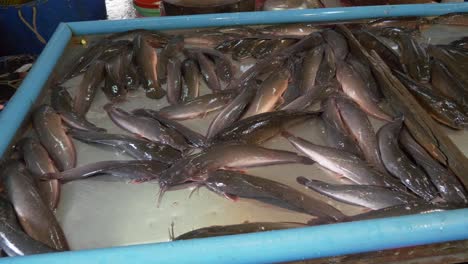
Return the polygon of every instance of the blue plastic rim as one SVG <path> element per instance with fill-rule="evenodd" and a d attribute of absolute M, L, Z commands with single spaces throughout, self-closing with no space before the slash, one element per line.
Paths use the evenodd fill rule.
<path fill-rule="evenodd" d="M 468 239 L 468 209 L 455 210 L 421 215 L 415 215 L 285 230 L 221 237 L 162 243 L 79 251 L 11 258 L 2 258 L 0 262 L 11 263 L 111 263 L 115 264 L 140 263 L 267 263 L 291 261 L 381 250 L 409 246 Z M 324 22 L 383 17 L 414 16 L 433 16 L 456 12 L 468 12 L 468 3 L 452 3 L 446 4 L 407 5 L 401 6 L 381 6 L 262 12 L 203 15 L 139 19 L 131 20 L 61 23 L 16 94 L 0 114 L 0 158 L 5 154 L 20 126 L 37 100 L 41 91 L 72 35 L 98 34 L 120 32 L 135 29 L 152 29 L 156 30 L 237 25 L 306 22 Z"/>

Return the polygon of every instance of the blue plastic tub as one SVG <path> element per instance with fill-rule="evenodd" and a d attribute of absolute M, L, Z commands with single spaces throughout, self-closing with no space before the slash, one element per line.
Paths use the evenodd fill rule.
<path fill-rule="evenodd" d="M 111 263 L 115 264 L 140 263 L 266 263 L 290 261 L 357 253 L 442 242 L 468 239 L 468 208 L 451 211 L 336 224 L 259 233 L 132 246 L 58 253 L 16 258 L 3 258 L 0 262 L 11 263 Z M 0 113 L 0 157 L 4 154 L 41 91 L 72 35 L 112 33 L 140 28 L 160 30 L 167 29 L 236 25 L 321 21 L 335 21 L 367 18 L 405 16 L 421 16 L 440 15 L 453 12 L 468 12 L 468 4 L 459 3 L 455 4 L 383 6 L 264 12 L 203 15 L 114 21 L 96 21 L 61 24 L 49 42 L 26 79 L 5 110 Z"/>
<path fill-rule="evenodd" d="M 39 54 L 46 45 L 41 41 L 41 37 L 47 41 L 52 35 L 59 23 L 63 22 L 106 19 L 106 9 L 104 0 L 37 0 L 18 6 L 0 6 L 0 36 L 2 36 L 2 41 L 0 41 L 0 56 L 22 54 L 22 53 Z M 36 35 L 25 23 L 29 23 L 34 30 L 34 14 L 35 12 L 36 28 L 40 36 Z M 21 15 L 24 20 L 21 20 Z"/>

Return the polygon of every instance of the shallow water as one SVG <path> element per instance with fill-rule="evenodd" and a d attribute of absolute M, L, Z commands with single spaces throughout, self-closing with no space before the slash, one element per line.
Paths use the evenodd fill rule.
<path fill-rule="evenodd" d="M 167 192 L 158 208 L 156 204 L 156 197 L 160 187 L 154 182 L 135 184 L 116 181 L 107 177 L 74 181 L 63 185 L 61 199 L 56 213 L 73 250 L 167 241 L 169 240 L 169 230 L 173 222 L 176 236 L 194 229 L 214 225 L 237 224 L 248 221 L 277 221 L 304 222 L 310 219 L 309 215 L 303 214 L 245 199 L 233 202 L 203 188 L 196 192 L 189 198 L 191 188 Z M 319 198 L 336 207 L 349 216 L 367 210 L 360 207 L 348 205 L 325 198 L 296 183 L 296 176 L 304 176 L 334 183 L 342 181 L 333 173 L 325 170 L 316 165 L 280 165 L 247 170 L 248 173 L 284 183 L 308 195 Z M 78 165 L 105 160 L 131 159 L 124 154 L 75 141 L 78 155 Z M 99 91 L 87 116 L 90 121 L 112 133 L 126 133 L 114 125 L 101 107 L 108 102 L 103 93 Z M 326 145 L 322 123 L 318 120 L 311 120 L 288 130 L 294 134 L 303 137 L 315 143 Z M 157 110 L 167 105 L 166 99 L 152 100 L 145 97 L 143 90 L 139 88 L 138 92 L 130 93 L 126 101 L 117 106 L 129 110 L 143 107 Z M 455 39 L 463 34 L 463 30 L 437 26 L 428 30 L 422 35 L 432 43 L 443 43 Z M 211 113 L 204 117 L 182 122 L 200 133 L 205 133 L 209 123 L 216 114 Z M 466 155 L 468 151 L 467 130 L 457 132 L 447 129 L 448 133 Z M 282 137 L 276 137 L 263 145 L 274 149 L 295 150 Z M 66 51 L 61 63 L 69 61 L 72 54 L 82 49 L 79 45 L 71 43 Z M 81 76 L 68 81 L 65 85 L 73 90 L 79 83 Z M 382 123 L 372 119 L 376 130 Z M 203 93 L 208 93 L 207 88 L 203 86 Z"/>

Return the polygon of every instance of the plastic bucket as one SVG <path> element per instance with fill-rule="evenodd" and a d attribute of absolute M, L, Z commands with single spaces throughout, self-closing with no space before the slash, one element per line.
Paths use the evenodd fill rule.
<path fill-rule="evenodd" d="M 2 41 L 0 41 L 0 56 L 28 53 L 33 54 L 37 54 L 41 52 L 45 45 L 44 41 L 46 41 L 51 37 L 57 26 L 61 22 L 66 22 L 86 20 L 97 20 L 106 19 L 106 9 L 104 0 L 37 0 L 18 5 L 0 5 L 0 36 L 2 36 Z"/>
<path fill-rule="evenodd" d="M 160 1 L 156 0 L 133 0 L 133 3 L 136 10 L 138 16 L 149 17 L 159 16 L 161 15 L 160 6 Z"/>

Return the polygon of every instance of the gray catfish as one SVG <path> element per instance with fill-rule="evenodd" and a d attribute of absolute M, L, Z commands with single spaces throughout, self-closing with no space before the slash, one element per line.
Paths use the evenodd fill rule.
<path fill-rule="evenodd" d="M 334 54 L 336 59 L 342 61 L 345 59 L 348 54 L 348 46 L 346 38 L 342 35 L 334 30 L 325 30 L 321 32 L 321 34 L 325 41 L 331 48 Z"/>
<path fill-rule="evenodd" d="M 42 145 L 36 139 L 28 138 L 22 142 L 22 146 L 23 156 L 26 166 L 33 176 L 37 179 L 44 174 L 49 173 L 53 173 L 58 171 L 55 166 L 49 155 Z M 47 182 L 38 182 L 38 186 L 45 203 L 52 209 L 56 209 L 60 196 L 60 184 L 56 181 L 49 181 Z"/>
<path fill-rule="evenodd" d="M 179 59 L 177 58 L 171 58 L 168 60 L 167 69 L 167 98 L 168 102 L 172 105 L 174 105 L 178 104 L 181 99 L 182 88 L 181 63 Z"/>
<path fill-rule="evenodd" d="M 194 154 L 176 162 L 172 167 L 161 173 L 159 177 L 159 182 L 161 189 L 160 196 L 170 187 L 190 181 L 201 181 L 205 180 L 209 172 L 224 168 L 227 169 L 243 169 L 251 167 L 267 166 L 270 165 L 295 163 L 312 164 L 313 162 L 308 158 L 300 156 L 295 153 L 287 151 L 269 149 L 253 145 L 239 144 L 218 144 L 206 149 L 200 153 Z"/>
<path fill-rule="evenodd" d="M 234 65 L 230 57 L 215 49 L 196 47 L 198 48 L 189 48 L 187 49 L 193 52 L 200 52 L 210 57 L 214 60 L 215 64 L 215 71 L 218 77 L 223 81 L 228 82 L 237 75 L 237 69 Z"/>
<path fill-rule="evenodd" d="M 416 82 L 400 72 L 395 72 L 396 75 L 400 80 L 416 98 L 423 108 L 425 108 L 432 117 L 437 121 L 451 128 L 461 130 L 468 126 L 468 115 L 465 114 L 465 109 L 454 101 L 444 96 L 439 92 L 427 84 L 420 83 Z"/>
<path fill-rule="evenodd" d="M 12 203 L 21 225 L 27 234 L 34 239 L 43 243 L 52 248 L 59 250 L 68 250 L 68 245 L 64 234 L 51 209 L 46 205 L 41 197 L 34 181 L 23 164 L 15 161 L 7 165 L 2 174 L 5 181 L 5 186 L 9 199 Z"/>
<path fill-rule="evenodd" d="M 68 126 L 75 129 L 90 131 L 104 131 L 106 129 L 100 128 L 86 120 L 86 118 L 77 114 L 73 108 L 73 100 L 67 89 L 61 86 L 56 86 L 58 87 L 53 88 L 51 94 L 51 105 L 54 109 L 61 117 L 63 122 Z"/>
<path fill-rule="evenodd" d="M 397 41 L 399 42 L 401 50 L 401 55 L 400 60 L 406 71 L 412 78 L 420 82 L 429 82 L 430 78 L 430 66 L 429 57 L 426 53 L 424 48 L 410 35 L 405 33 L 398 33 L 397 36 Z"/>
<path fill-rule="evenodd" d="M 438 90 L 442 94 L 447 97 L 455 101 L 463 107 L 468 108 L 468 87 L 465 88 L 458 78 L 454 76 L 454 74 L 440 61 L 434 58 L 431 70 L 431 83 L 433 88 Z M 464 112 L 468 115 L 468 111 Z"/>
<path fill-rule="evenodd" d="M 171 163 L 176 160 L 181 158 L 182 156 L 181 152 L 168 145 L 130 136 L 119 134 L 112 134 L 96 132 L 89 132 L 73 130 L 67 134 L 78 140 L 87 143 L 108 146 L 119 150 L 138 160 L 154 160 L 166 163 Z"/>
<path fill-rule="evenodd" d="M 355 142 L 354 139 L 346 127 L 345 123 L 343 121 L 336 103 L 336 96 L 331 96 L 323 103 L 322 108 L 323 110 L 322 117 L 324 124 L 327 139 L 327 144 L 332 147 L 354 154 L 359 157 L 362 157 L 362 153 L 359 147 Z"/>
<path fill-rule="evenodd" d="M 359 41 L 364 47 L 367 51 L 375 50 L 384 61 L 388 64 L 390 68 L 399 70 L 403 70 L 399 59 L 399 55 L 390 47 L 386 43 L 381 37 L 374 34 L 367 30 L 361 30 L 353 32 L 353 33 Z"/>
<path fill-rule="evenodd" d="M 423 171 L 416 166 L 405 154 L 400 148 L 398 144 L 398 136 L 402 127 L 403 119 L 399 119 L 389 123 L 380 128 L 378 132 L 378 139 L 381 157 L 384 165 L 391 174 L 400 179 L 402 183 L 426 201 L 430 201 L 437 197 L 437 192 L 432 184 Z"/>
<path fill-rule="evenodd" d="M 236 122 L 222 130 L 214 137 L 211 139 L 211 143 L 228 142 L 244 142 L 250 144 L 260 144 L 292 126 L 292 125 L 300 123 L 312 118 L 320 116 L 318 112 L 305 112 L 283 111 L 276 111 L 274 112 L 269 112 L 247 118 Z"/>
<path fill-rule="evenodd" d="M 325 220 L 338 221 L 345 217 L 340 211 L 324 202 L 311 197 L 293 188 L 278 182 L 263 178 L 231 171 L 225 171 L 221 170 L 210 173 L 204 184 L 207 188 L 219 194 L 235 200 L 237 197 L 253 199 L 259 200 L 263 202 L 288 208 L 296 211 L 313 215 Z"/>
<path fill-rule="evenodd" d="M 241 92 L 228 104 L 220 111 L 212 121 L 209 126 L 207 133 L 207 138 L 210 139 L 212 138 L 226 127 L 230 125 L 240 118 L 242 114 L 247 106 L 251 101 L 255 95 L 256 91 L 256 85 L 253 81 L 252 84 L 243 88 Z"/>
<path fill-rule="evenodd" d="M 336 59 L 334 54 L 332 50 L 328 44 L 324 44 L 324 56 L 321 62 L 317 71 L 315 82 L 315 84 L 321 85 L 324 84 L 331 82 L 334 78 L 336 74 Z"/>
<path fill-rule="evenodd" d="M 178 37 L 173 37 L 161 51 L 158 58 L 157 69 L 157 73 L 158 79 L 161 83 L 165 83 L 167 77 L 169 60 L 176 57 L 178 53 L 182 51 L 184 47 L 184 43 L 183 38 L 176 36 Z"/>
<path fill-rule="evenodd" d="M 138 70 L 143 81 L 143 85 L 146 92 L 146 96 L 153 99 L 159 99 L 163 97 L 166 93 L 161 87 L 160 83 L 158 79 L 157 71 L 158 57 L 156 50 L 152 45 L 150 36 L 144 34 L 140 34 L 135 37 L 133 46 L 135 55 L 135 60 L 138 66 Z"/>
<path fill-rule="evenodd" d="M 392 120 L 392 117 L 385 113 L 373 99 L 372 95 L 368 89 L 367 90 L 367 85 L 360 74 L 351 67 L 345 62 L 339 62 L 337 65 L 337 70 L 336 74 L 337 78 L 340 83 L 345 94 L 355 101 L 365 112 L 377 118 L 388 121 Z"/>
<path fill-rule="evenodd" d="M 463 186 L 455 175 L 441 165 L 438 161 L 434 160 L 424 148 L 417 143 L 406 129 L 403 129 L 400 134 L 400 142 L 405 150 L 407 151 L 416 162 L 419 165 L 423 168 L 437 189 L 442 198 L 448 203 L 463 204 L 468 203 L 468 195 Z"/>
<path fill-rule="evenodd" d="M 299 137 L 296 137 L 287 132 L 283 132 L 283 136 L 298 150 L 325 168 L 337 173 L 342 176 L 345 177 L 358 184 L 382 186 L 399 187 L 397 182 L 374 169 L 358 157 L 352 154 L 333 148 L 316 145 Z"/>
<path fill-rule="evenodd" d="M 409 202 L 413 202 L 419 199 L 408 193 L 403 192 L 380 186 L 366 185 L 351 185 L 331 184 L 317 180 L 311 180 L 304 177 L 298 177 L 297 182 L 330 198 L 346 203 L 366 207 L 375 210 L 397 205 L 405 204 Z"/>
<path fill-rule="evenodd" d="M 107 112 L 111 120 L 117 125 L 123 129 L 137 135 L 152 141 L 169 145 L 178 150 L 184 150 L 188 148 L 185 138 L 173 129 L 164 126 L 158 121 L 152 118 L 132 114 L 121 109 L 108 104 L 104 108 Z"/>
<path fill-rule="evenodd" d="M 302 94 L 306 93 L 310 89 L 314 86 L 318 70 L 323 58 L 324 54 L 324 47 L 325 46 L 321 45 L 305 53 L 304 58 L 302 65 L 301 77 L 300 82 L 300 89 Z"/>
<path fill-rule="evenodd" d="M 59 170 L 64 170 L 72 168 L 76 165 L 76 154 L 74 145 L 72 141 L 66 133 L 62 125 L 60 116 L 50 107 L 46 105 L 42 105 L 33 113 L 33 125 L 40 141 L 50 155 Z"/>
<path fill-rule="evenodd" d="M 217 75 L 215 71 L 215 66 L 213 62 L 205 55 L 201 52 L 195 52 L 195 56 L 197 60 L 201 70 L 202 75 L 207 85 L 212 91 L 216 92 L 221 90 L 221 85 Z"/>
<path fill-rule="evenodd" d="M 56 179 L 65 182 L 102 175 L 110 175 L 121 178 L 125 180 L 132 180 L 136 181 L 155 178 L 155 177 L 169 166 L 167 164 L 151 160 L 120 160 L 118 161 L 102 161 L 81 166 L 63 172 L 53 173 L 49 173 L 42 176 L 43 180 Z"/>
<path fill-rule="evenodd" d="M 127 65 L 124 63 L 131 63 L 131 61 L 127 61 L 127 53 L 131 52 L 130 48 L 122 49 L 122 53 L 115 56 L 112 59 L 108 60 L 105 66 L 105 83 L 102 90 L 108 99 L 112 102 L 120 102 L 125 100 L 127 94 L 126 79 L 126 71 Z"/>
<path fill-rule="evenodd" d="M 289 70 L 283 69 L 277 72 L 276 72 L 266 79 L 260 86 L 257 90 L 256 94 L 243 116 L 245 118 L 263 113 L 272 111 L 278 104 L 284 91 L 287 89 L 290 76 Z"/>
<path fill-rule="evenodd" d="M 363 60 L 359 59 L 359 57 L 353 56 L 350 54 L 346 59 L 346 61 L 349 65 L 351 67 L 357 72 L 361 75 L 366 84 L 367 88 L 370 93 L 372 99 L 376 102 L 380 102 L 383 96 L 374 77 L 368 64 Z"/>
<path fill-rule="evenodd" d="M 99 85 L 104 79 L 104 75 L 105 63 L 101 61 L 97 61 L 92 64 L 86 72 L 84 76 L 77 89 L 76 94 L 74 98 L 74 109 L 79 116 L 85 116 L 89 109 L 96 94 Z"/>
<path fill-rule="evenodd" d="M 182 66 L 183 84 L 184 84 L 182 94 L 182 101 L 188 101 L 193 99 L 199 96 L 200 85 L 201 75 L 198 65 L 193 59 L 188 59 L 183 62 Z"/>
<path fill-rule="evenodd" d="M 382 172 L 386 172 L 381 160 L 376 135 L 372 126 L 366 114 L 351 100 L 343 96 L 336 96 L 335 101 L 342 121 L 349 134 L 351 135 L 356 143 L 359 147 L 365 159 Z"/>
<path fill-rule="evenodd" d="M 195 147 L 204 147 L 206 144 L 206 138 L 199 133 L 183 125 L 176 121 L 166 118 L 159 114 L 159 112 L 149 109 L 137 109 L 132 112 L 133 114 L 150 117 L 157 120 L 165 126 L 173 129 L 185 137 L 189 144 L 193 145 Z"/>
<path fill-rule="evenodd" d="M 9 256 L 23 256 L 37 254 L 54 252 L 55 250 L 40 242 L 33 239 L 22 231 L 20 226 L 18 225 L 14 210 L 11 204 L 7 200 L 0 196 L 0 246 L 3 251 Z"/>
<path fill-rule="evenodd" d="M 253 222 L 249 223 L 237 224 L 231 225 L 217 226 L 213 226 L 196 229 L 178 236 L 172 240 L 183 240 L 199 238 L 212 237 L 231 235 L 251 233 L 268 231 L 303 227 L 307 226 L 306 224 L 289 222 Z"/>
<path fill-rule="evenodd" d="M 451 210 L 459 208 L 459 207 L 449 204 L 435 204 L 424 202 L 415 202 L 407 204 L 398 205 L 364 213 L 352 216 L 349 217 L 347 221 L 357 221 L 373 219 L 380 218 L 395 217 L 404 215 L 423 214 L 446 211 L 447 210 Z"/>
<path fill-rule="evenodd" d="M 322 85 L 315 85 L 309 88 L 306 92 L 280 108 L 281 110 L 300 111 L 305 111 L 309 107 L 323 99 L 327 97 L 334 92 L 339 88 L 337 82 L 331 82 L 333 83 Z"/>
<path fill-rule="evenodd" d="M 236 95 L 236 93 L 232 91 L 222 91 L 217 93 L 200 96 L 192 100 L 179 104 L 176 106 L 168 106 L 160 109 L 159 114 L 164 117 L 175 120 L 183 120 L 206 116 L 210 112 L 215 111 L 220 109 L 230 102 Z"/>

